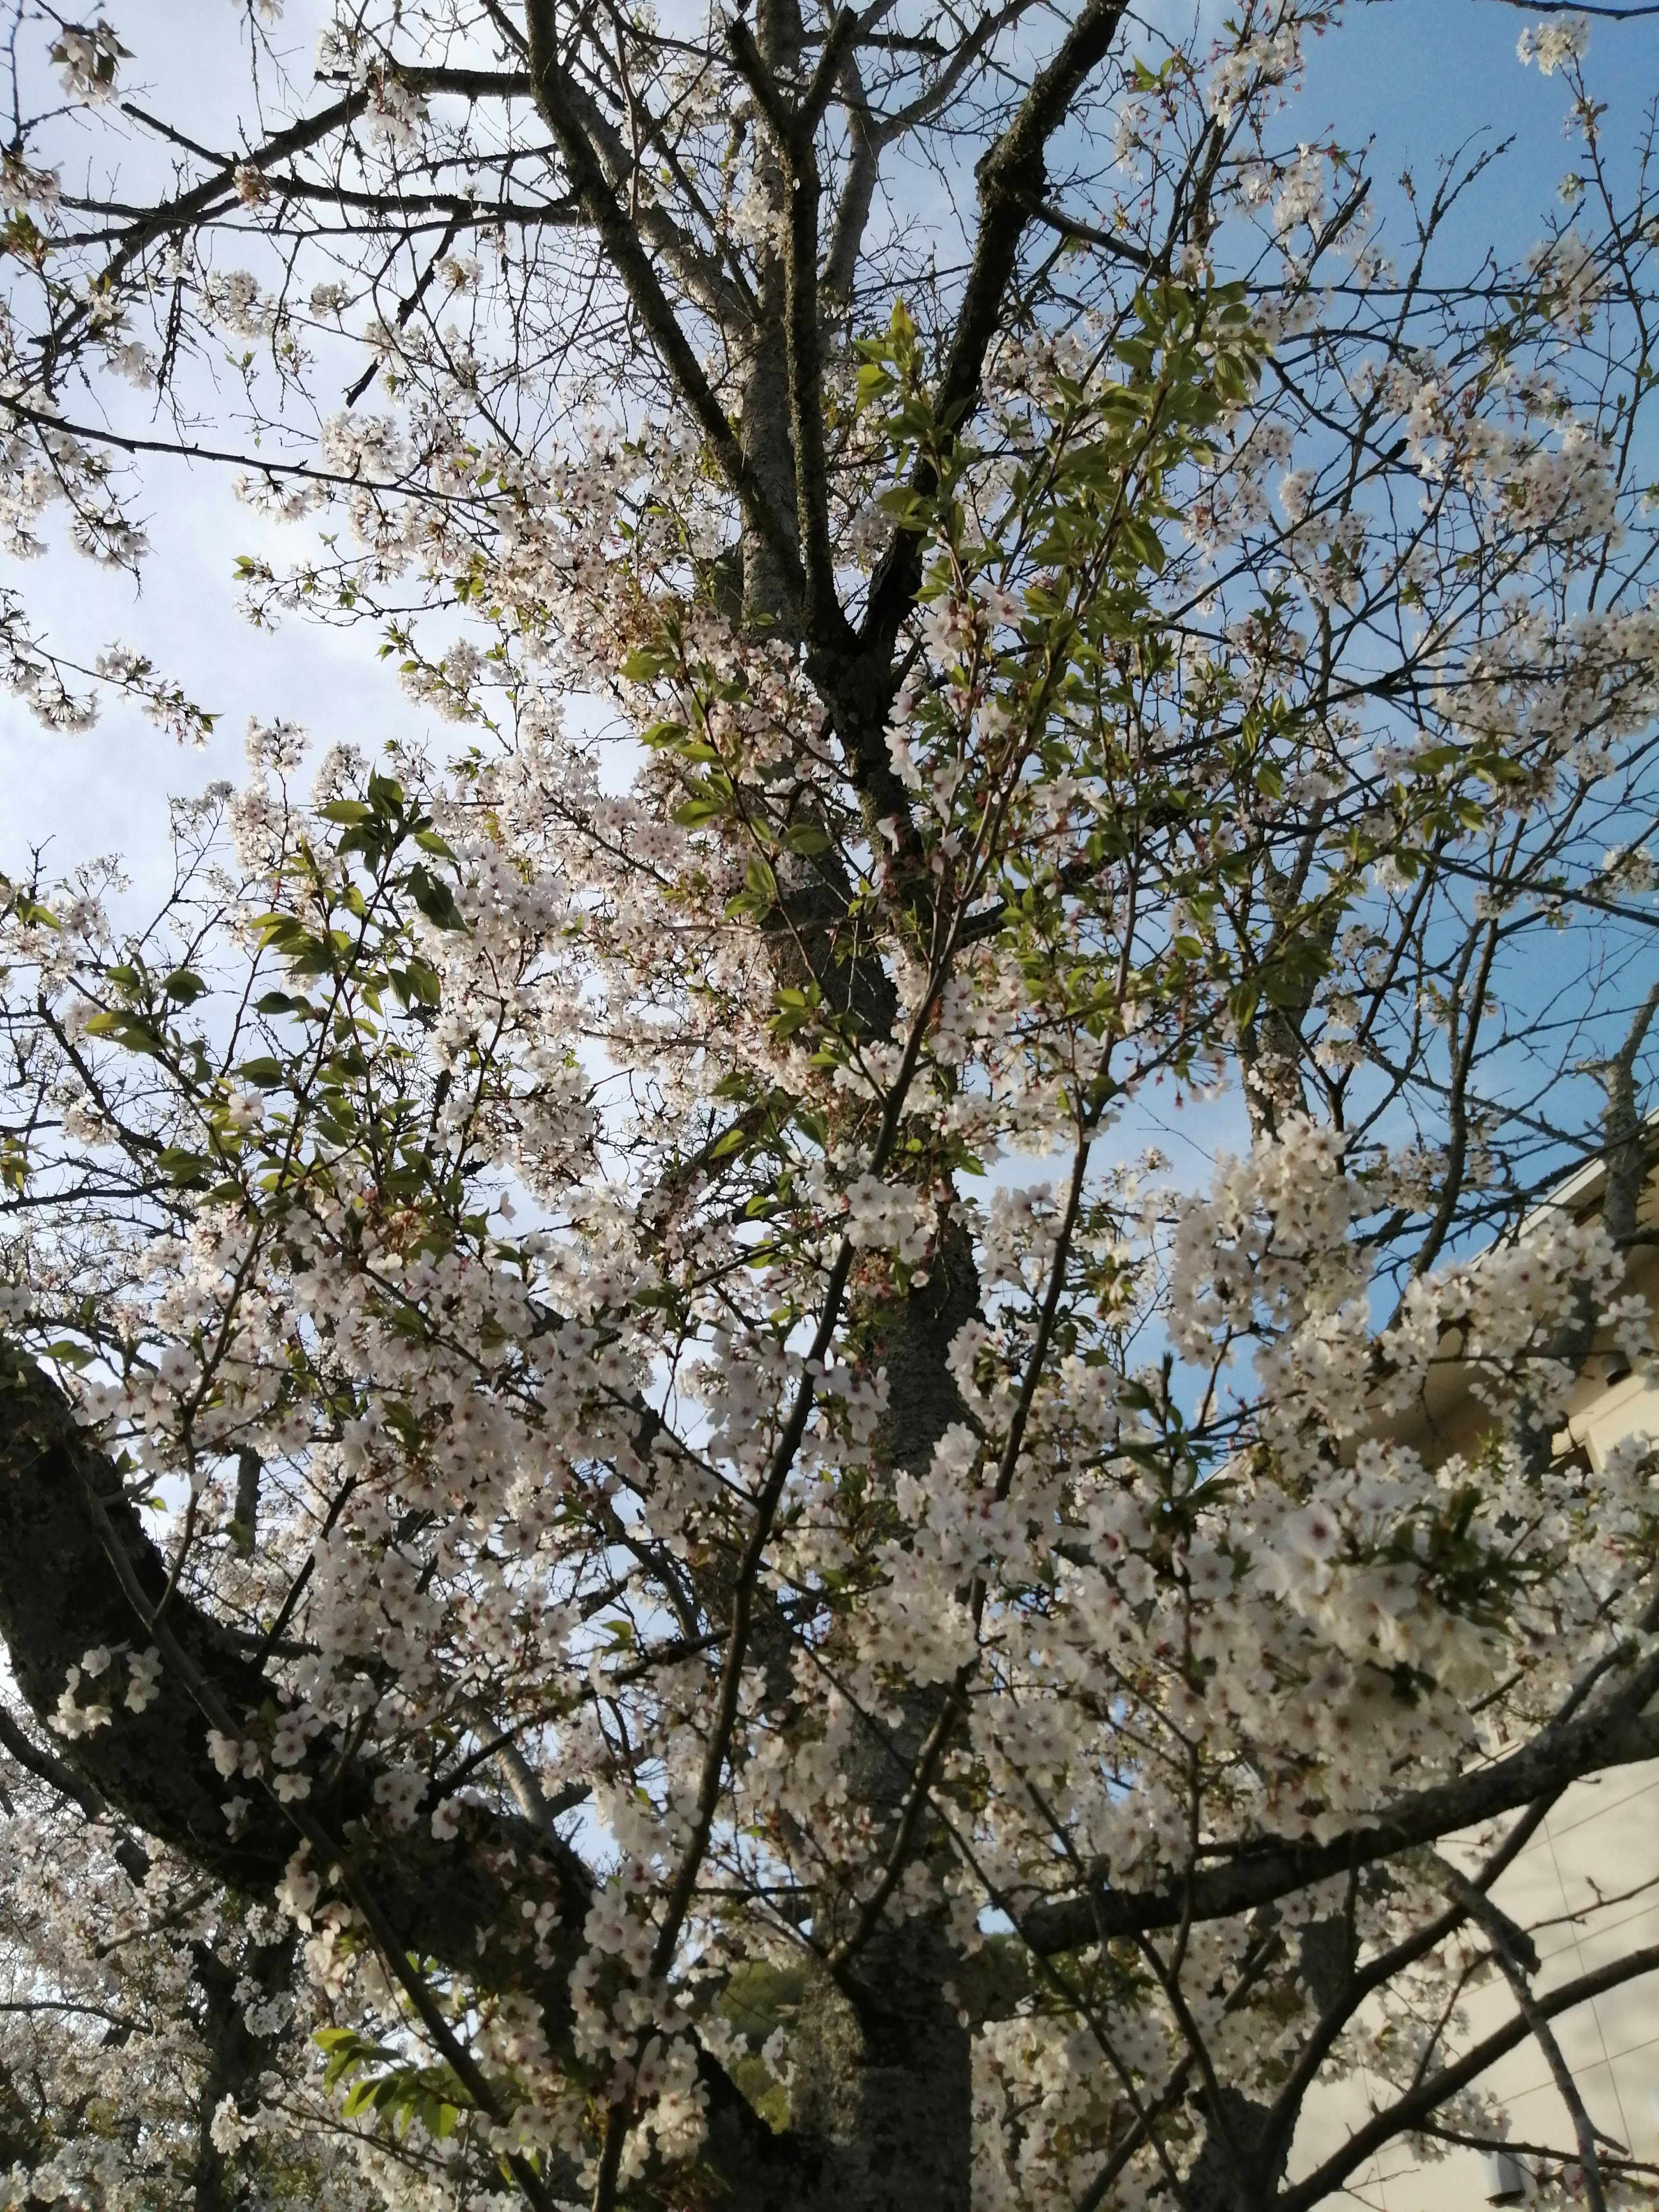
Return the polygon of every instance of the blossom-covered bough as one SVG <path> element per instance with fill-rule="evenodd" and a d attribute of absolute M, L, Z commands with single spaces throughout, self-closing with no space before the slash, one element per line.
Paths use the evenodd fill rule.
<path fill-rule="evenodd" d="M 17 15 L 18 123 L 6 161 L 5 505 L 15 550 L 66 519 L 83 550 L 140 562 L 131 463 L 173 442 L 238 457 L 257 506 L 327 526 L 291 570 L 242 563 L 250 613 L 379 623 L 415 701 L 458 726 L 453 757 L 252 728 L 249 782 L 177 805 L 173 892 L 141 927 L 112 866 L 4 885 L 0 1617 L 6 1651 L 0 2172 L 16 2206 L 647 2204 L 850 2212 L 1313 2207 L 1388 2144 L 1500 2142 L 1486 2071 L 1531 2039 L 1560 2078 L 1569 2134 L 1527 2154 L 1547 2196 L 1641 2194 L 1654 2176 L 1595 2133 L 1551 2022 L 1659 1963 L 1636 1952 L 1550 1983 L 1492 1889 L 1574 1779 L 1659 1755 L 1659 1522 L 1645 1439 L 1588 1458 L 1567 1428 L 1574 1390 L 1650 1352 L 1644 1303 L 1659 616 L 1652 589 L 1652 148 L 1607 145 L 1578 17 L 1542 9 L 1522 54 L 1567 86 L 1578 165 L 1531 258 L 1466 282 L 1442 236 L 1489 156 L 1419 183 L 1385 220 L 1355 159 L 1296 137 L 1301 41 L 1339 12 L 1308 0 L 1248 0 L 1218 47 L 1171 43 L 1121 5 L 690 13 L 434 1 L 341 10 L 310 82 L 287 78 L 271 8 L 248 15 L 253 93 L 216 152 L 173 87 L 129 94 L 143 28 Z M 14 607 L 13 688 L 61 726 L 112 682 L 185 733 L 201 711 L 142 657 L 43 641 Z M 1304 2110 L 1364 2070 L 1372 2115 L 1328 2155 L 1292 2149 Z M 1469 2031 L 1462 1993 L 1495 1975 L 1514 1992 L 1507 2026 Z M 210 398 L 228 337 L 244 392 Z"/>

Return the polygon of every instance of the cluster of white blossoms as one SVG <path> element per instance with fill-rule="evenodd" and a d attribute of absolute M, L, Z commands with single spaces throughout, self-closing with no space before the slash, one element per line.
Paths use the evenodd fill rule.
<path fill-rule="evenodd" d="M 276 301 L 265 290 L 250 270 L 210 269 L 202 272 L 199 294 L 204 319 L 210 325 L 239 337 L 257 339 L 269 337 L 276 326 L 279 310 Z"/>
<path fill-rule="evenodd" d="M 140 1715 L 157 1698 L 161 1669 L 160 1653 L 153 1644 L 142 1652 L 125 1651 L 118 1656 L 103 1644 L 85 1651 L 78 1665 L 70 1665 L 52 1720 L 58 1732 L 71 1741 L 108 1725 L 114 1717 L 120 1673 L 126 1674 L 126 1688 L 118 1703 L 126 1711 Z"/>
<path fill-rule="evenodd" d="M 1281 86 L 1296 76 L 1301 64 L 1301 23 L 1292 17 L 1284 19 L 1222 49 L 1211 75 L 1207 94 L 1210 113 L 1222 122 L 1228 121 L 1250 94 L 1267 86 Z"/>
<path fill-rule="evenodd" d="M 89 25 L 63 24 L 51 50 L 51 58 L 60 67 L 62 88 L 70 100 L 98 104 L 109 100 L 116 88 L 118 63 L 128 55 L 110 24 L 100 15 Z"/>
<path fill-rule="evenodd" d="M 928 1249 L 936 1224 L 936 1211 L 925 1195 L 908 1187 L 890 1185 L 866 1173 L 848 1184 L 846 1192 L 848 1241 L 857 1248 L 893 1253 L 902 1262 L 911 1267 L 921 1261 Z"/>
<path fill-rule="evenodd" d="M 1183 1356 L 1196 1362 L 1224 1352 L 1231 1336 L 1253 1334 L 1260 1315 L 1278 1331 L 1340 1310 L 1364 1287 L 1363 1261 L 1346 1237 L 1358 1194 L 1341 1168 L 1343 1145 L 1339 1133 L 1301 1119 L 1292 1122 L 1275 1143 L 1244 1158 L 1223 1158 L 1212 1193 L 1188 1200 L 1181 1209 L 1171 1244 L 1170 1324 L 1172 1340 Z"/>
<path fill-rule="evenodd" d="M 361 477 L 370 481 L 392 481 L 404 472 L 408 464 L 402 431 L 392 417 L 356 414 L 332 416 L 325 422 L 319 441 L 319 458 L 324 466 L 349 477 Z"/>
<path fill-rule="evenodd" d="M 1574 10 L 1560 14 L 1555 20 L 1524 27 L 1517 40 L 1516 53 L 1523 64 L 1536 61 L 1540 74 L 1548 76 L 1563 65 L 1581 59 L 1589 49 L 1589 27 L 1587 16 Z"/>
<path fill-rule="evenodd" d="M 1036 1877 L 1018 1778 L 1029 1778 L 1079 1863 L 1107 1863 L 1123 1884 L 1180 1852 L 1183 1764 L 1196 1755 L 1214 1782 L 1204 1814 L 1217 1841 L 1255 1829 L 1334 1833 L 1406 1775 L 1439 1779 L 1504 1721 L 1468 1717 L 1505 1673 L 1525 1677 L 1521 1704 L 1546 1713 L 1571 1680 L 1549 1626 L 1568 1607 L 1593 1639 L 1611 1592 L 1639 1590 L 1652 1521 L 1651 1462 L 1641 1442 L 1602 1468 L 1529 1472 L 1522 1437 L 1436 1464 L 1385 1437 L 1422 1398 L 1436 1364 L 1463 1353 L 1504 1380 L 1504 1403 L 1536 1394 L 1546 1421 L 1560 1412 L 1538 1379 L 1579 1297 L 1608 1302 L 1620 1271 L 1601 1230 L 1562 1224 L 1415 1284 L 1399 1328 L 1376 1338 L 1364 1316 L 1369 1278 L 1346 1232 L 1355 1196 L 1329 1136 L 1304 1128 L 1225 1169 L 1213 1197 L 1180 1216 L 1167 1325 L 1190 1358 L 1237 1335 L 1257 1344 L 1255 1439 L 1207 1480 L 1183 1489 L 1163 1407 L 1086 1368 L 1062 1367 L 1036 1402 L 1017 1485 L 1005 1502 L 992 1487 L 1000 1403 L 975 1394 L 975 1428 L 947 1431 L 926 1480 L 900 1486 L 907 1533 L 888 1545 L 886 1587 L 868 1609 L 871 1659 L 924 1680 L 946 1680 L 975 1652 L 962 1592 L 973 1575 L 1009 1595 L 1006 1629 L 992 1600 L 999 1680 L 975 1705 L 975 1756 L 1009 1780 L 975 1844 L 978 1868 L 1003 1864 L 1002 1899 Z M 1110 1784 L 1124 1727 L 1141 1747 L 1132 1791 Z M 1634 1354 L 1652 1356 L 1640 1302 L 1619 1322 Z M 1459 1516 L 1464 1551 L 1453 1577 L 1443 1530 Z M 1096 1710 L 1102 1672 L 1117 1686 L 1109 1720 Z M 1048 1589 L 1038 1624 L 1016 1593 Z"/>

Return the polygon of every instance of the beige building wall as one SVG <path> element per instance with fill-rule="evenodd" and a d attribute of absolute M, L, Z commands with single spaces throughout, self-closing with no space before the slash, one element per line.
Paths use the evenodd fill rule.
<path fill-rule="evenodd" d="M 1610 1773 L 1571 1787 L 1533 1842 L 1494 1887 L 1493 1898 L 1517 1923 L 1533 1930 L 1542 1966 L 1535 1985 L 1541 1994 L 1638 1948 L 1659 1943 L 1659 1761 Z M 1595 2126 L 1633 2157 L 1659 2165 L 1659 1976 L 1647 1976 L 1555 2019 L 1555 2032 Z M 1500 2180 L 1481 2154 L 1457 2148 L 1425 2162 L 1404 2142 L 1394 2144 L 1352 2179 L 1344 2197 L 1374 2212 L 1474 2212 L 1496 2195 Z M 1506 2103 L 1513 2142 L 1572 2151 L 1573 2126 L 1538 2046 L 1528 2039 L 1497 2064 L 1483 2082 Z M 1391 2098 L 1389 2085 L 1363 2076 L 1311 2102 L 1297 2139 L 1291 2176 L 1310 2171 Z M 1449 2056 L 1468 2047 L 1514 2016 L 1509 1986 L 1494 1972 L 1464 2000 L 1465 2025 L 1446 2040 Z"/>

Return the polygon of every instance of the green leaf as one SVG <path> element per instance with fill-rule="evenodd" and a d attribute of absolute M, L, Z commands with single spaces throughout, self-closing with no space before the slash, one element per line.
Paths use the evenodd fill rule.
<path fill-rule="evenodd" d="M 94 1016 L 84 1024 L 88 1034 L 110 1038 L 129 1051 L 150 1056 L 159 1056 L 162 1048 L 162 1038 L 157 1029 L 144 1018 L 118 1010 L 106 1010 Z"/>
<path fill-rule="evenodd" d="M 158 1156 L 158 1164 L 169 1179 L 180 1188 L 199 1187 L 206 1182 L 211 1170 L 211 1162 L 204 1156 L 182 1147 L 169 1146 L 164 1148 Z"/>
<path fill-rule="evenodd" d="M 874 362 L 865 361 L 858 370 L 856 404 L 860 411 L 897 389 L 897 381 L 890 370 Z"/>
<path fill-rule="evenodd" d="M 244 1080 L 261 1089 L 273 1089 L 282 1086 L 287 1079 L 287 1073 L 282 1062 L 272 1057 L 264 1056 L 252 1059 L 241 1064 L 235 1072 Z"/>
<path fill-rule="evenodd" d="M 690 829 L 697 828 L 712 820 L 722 818 L 729 810 L 725 805 L 710 798 L 690 798 L 672 811 L 672 819 L 682 826 Z"/>
<path fill-rule="evenodd" d="M 682 720 L 667 719 L 654 721 L 641 732 L 641 743 L 653 749 L 676 746 L 687 734 L 687 726 Z"/>
<path fill-rule="evenodd" d="M 896 486 L 878 495 L 874 504 L 902 532 L 919 532 L 927 526 L 933 514 L 933 503 L 908 487 Z"/>
<path fill-rule="evenodd" d="M 435 927 L 450 931 L 465 933 L 467 925 L 447 884 L 418 864 L 409 872 L 407 887 L 418 908 Z"/>
<path fill-rule="evenodd" d="M 1155 574 L 1161 574 L 1166 561 L 1165 550 L 1156 531 L 1150 523 L 1139 518 L 1132 518 L 1122 526 L 1122 538 L 1141 566 L 1150 569 Z"/>
<path fill-rule="evenodd" d="M 648 682 L 659 678 L 669 672 L 672 665 L 670 657 L 658 649 L 636 648 L 627 655 L 622 662 L 620 672 L 624 678 L 635 682 Z"/>
<path fill-rule="evenodd" d="M 308 935 L 303 924 L 294 915 L 273 911 L 258 918 L 255 926 L 259 929 L 261 947 L 271 947 L 282 951 L 296 944 L 302 945 L 308 941 Z"/>
<path fill-rule="evenodd" d="M 436 972 L 425 963 L 411 958 L 406 969 L 392 971 L 392 983 L 405 1004 L 414 1001 L 427 1006 L 436 1006 L 441 1003 L 441 981 Z"/>

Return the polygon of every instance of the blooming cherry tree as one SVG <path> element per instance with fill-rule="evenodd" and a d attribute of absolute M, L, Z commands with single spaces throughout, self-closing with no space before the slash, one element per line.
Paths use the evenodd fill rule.
<path fill-rule="evenodd" d="M 50 94 L 9 154 L 3 497 L 21 548 L 60 509 L 87 552 L 137 564 L 128 392 L 189 436 L 204 351 L 237 341 L 244 494 L 300 531 L 293 568 L 242 562 L 248 612 L 378 624 L 410 698 L 453 733 L 368 758 L 337 734 L 255 723 L 246 781 L 176 804 L 173 893 L 140 925 L 112 865 L 4 884 L 0 1620 L 6 1650 L 0 2166 L 12 2205 L 696 2206 L 920 2212 L 1314 2207 L 1388 2143 L 1501 2142 L 1487 2070 L 1529 2039 L 1558 2069 L 1571 2136 L 1529 2152 L 1544 2195 L 1606 2204 L 1651 2179 L 1595 2136 L 1550 2021 L 1659 1963 L 1642 1951 L 1540 1992 L 1534 1944 L 1489 1893 L 1569 1783 L 1659 1754 L 1659 1516 L 1646 1438 L 1591 1456 L 1574 1443 L 1575 1393 L 1652 1356 L 1644 1299 L 1659 615 L 1651 582 L 1651 150 L 1607 148 L 1581 21 L 1547 10 L 1521 54 L 1566 85 L 1578 164 L 1547 237 L 1494 282 L 1464 282 L 1444 236 L 1480 160 L 1382 212 L 1357 156 L 1294 136 L 1303 42 L 1340 12 L 1310 0 L 1249 0 L 1219 40 L 1160 46 L 1113 0 L 1071 12 L 762 9 L 717 22 L 430 0 L 341 11 L 307 87 L 275 92 L 274 9 L 246 21 L 260 94 L 224 156 L 123 93 L 131 55 L 103 17 L 40 42 Z M 13 689 L 59 726 L 113 683 L 186 732 L 202 713 L 135 655 L 78 664 L 27 629 L 15 605 Z M 169 184 L 88 198 L 64 184 L 63 97 L 75 125 L 179 163 Z M 1374 2110 L 1329 2155 L 1297 2151 L 1308 2102 L 1364 2072 Z M 931 161 L 971 241 L 954 277 L 902 178 Z M 1473 2037 L 1459 2001 L 1485 1975 L 1513 1992 L 1506 2025 Z"/>

